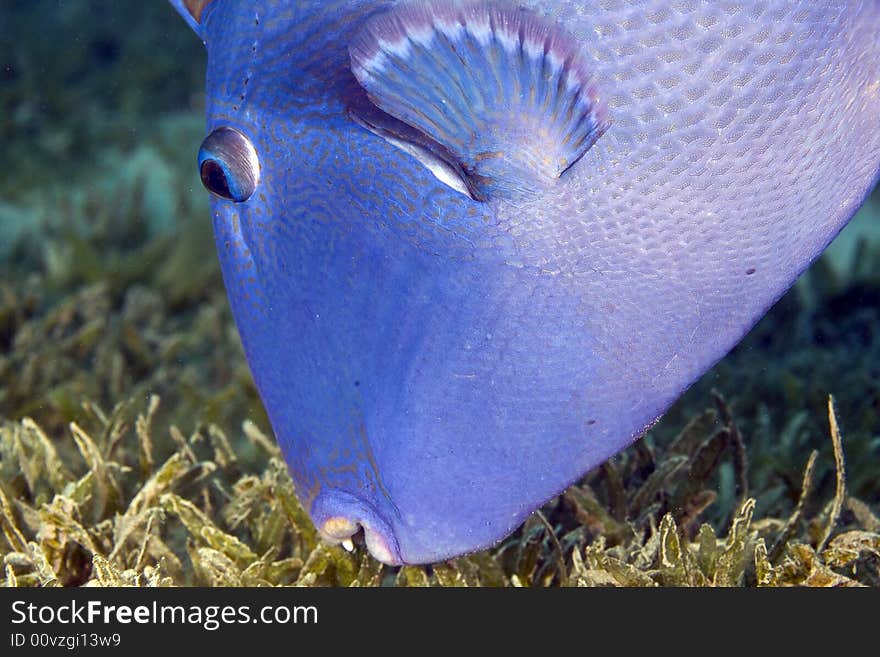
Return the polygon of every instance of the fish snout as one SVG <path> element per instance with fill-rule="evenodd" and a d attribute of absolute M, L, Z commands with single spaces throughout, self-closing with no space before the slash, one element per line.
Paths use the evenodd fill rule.
<path fill-rule="evenodd" d="M 366 545 L 372 556 L 381 562 L 390 565 L 401 565 L 404 561 L 400 553 L 397 541 L 389 523 L 377 513 L 373 507 L 350 494 L 337 490 L 330 490 L 320 493 L 312 505 L 311 516 L 321 536 L 325 541 L 336 544 L 350 539 L 362 530 Z"/>

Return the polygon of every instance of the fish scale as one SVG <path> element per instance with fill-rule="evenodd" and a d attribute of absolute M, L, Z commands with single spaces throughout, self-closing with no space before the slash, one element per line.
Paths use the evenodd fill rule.
<path fill-rule="evenodd" d="M 543 502 L 637 438 L 690 384 L 735 345 L 842 228 L 876 182 L 880 165 L 880 2 L 633 2 L 412 0 L 424 10 L 409 19 L 405 2 L 209 1 L 196 22 L 182 0 L 173 0 L 208 47 L 208 134 L 229 127 L 248 138 L 259 156 L 259 182 L 252 196 L 239 203 L 212 197 L 215 235 L 227 290 L 248 360 L 303 503 L 326 539 L 341 540 L 362 528 L 371 552 L 386 563 L 429 563 L 492 545 Z M 502 156 L 524 146 L 510 135 L 542 122 L 517 124 L 497 81 L 520 84 L 539 79 L 532 70 L 492 70 L 493 66 L 529 66 L 528 58 L 505 59 L 500 46 L 483 57 L 472 41 L 423 94 L 418 77 L 441 65 L 410 48 L 405 83 L 388 88 L 379 73 L 367 82 L 350 47 L 389 24 L 388 44 L 410 28 L 422 39 L 437 16 L 484 22 L 488 11 L 502 27 L 522 18 L 554 34 L 547 43 L 576 43 L 572 65 L 581 66 L 595 85 L 594 116 L 607 106 L 610 127 L 569 171 L 548 177 L 527 157 L 510 168 Z M 455 143 L 469 128 L 478 141 L 492 111 L 516 128 L 499 132 L 501 159 L 487 166 Z M 444 121 L 444 102 L 455 107 L 455 124 L 434 134 L 429 123 L 401 128 L 400 108 L 436 102 L 429 112 L 435 125 Z M 477 103 L 461 102 L 453 83 L 465 63 L 487 77 Z M 470 183 L 451 188 L 428 169 L 440 160 Z M 369 95 L 377 102 L 366 122 L 352 120 Z M 476 184 L 483 191 L 478 201 L 464 194 Z M 417 137 L 421 150 L 399 148 Z"/>

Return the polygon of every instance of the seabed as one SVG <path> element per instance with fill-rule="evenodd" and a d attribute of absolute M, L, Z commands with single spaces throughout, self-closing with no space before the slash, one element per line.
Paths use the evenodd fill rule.
<path fill-rule="evenodd" d="M 0 582 L 8 586 L 265 586 L 880 586 L 880 238 L 880 197 L 876 194 L 832 247 L 734 351 L 701 379 L 640 441 L 555 498 L 494 549 L 430 566 L 391 568 L 374 561 L 360 542 L 351 550 L 322 543 L 298 501 L 249 373 L 228 307 L 210 234 L 207 199 L 195 172 L 194 155 L 202 136 L 202 47 L 164 3 L 123 3 L 76 3 L 33 1 L 2 10 L 17 32 L 42 36 L 0 44 L 15 56 L 0 73 L 0 134 L 9 170 L 0 181 Z M 60 35 L 79 32 L 76 42 Z M 51 8 L 56 20 L 41 20 Z"/>

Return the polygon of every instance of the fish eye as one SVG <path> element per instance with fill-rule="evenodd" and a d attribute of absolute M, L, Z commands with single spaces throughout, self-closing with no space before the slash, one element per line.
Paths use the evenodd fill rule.
<path fill-rule="evenodd" d="M 249 199 L 256 189 L 259 182 L 260 166 L 256 151 L 251 141 L 239 131 L 229 127 L 221 127 L 212 131 L 204 140 L 198 153 L 198 163 L 201 180 L 207 190 L 219 197 L 236 202 L 243 202 Z"/>

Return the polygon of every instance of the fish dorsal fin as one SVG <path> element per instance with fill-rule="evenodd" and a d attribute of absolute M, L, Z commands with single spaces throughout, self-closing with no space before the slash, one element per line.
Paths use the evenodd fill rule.
<path fill-rule="evenodd" d="M 172 6 L 198 35 L 202 36 L 201 20 L 203 11 L 212 0 L 169 0 Z"/>
<path fill-rule="evenodd" d="M 433 0 L 404 3 L 371 18 L 357 33 L 349 48 L 353 73 L 373 102 L 384 112 L 419 131 L 457 161 L 448 163 L 451 169 L 460 169 L 468 179 L 462 184 L 476 200 L 525 197 L 545 189 L 579 160 L 610 125 L 607 108 L 600 96 L 577 42 L 559 25 L 531 11 L 496 1 Z"/>

